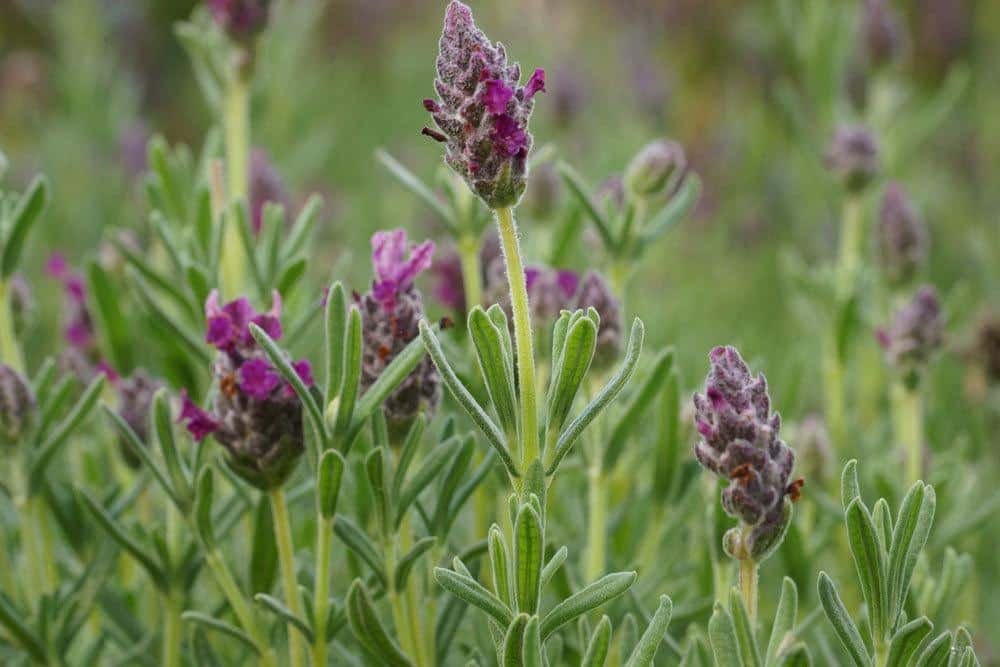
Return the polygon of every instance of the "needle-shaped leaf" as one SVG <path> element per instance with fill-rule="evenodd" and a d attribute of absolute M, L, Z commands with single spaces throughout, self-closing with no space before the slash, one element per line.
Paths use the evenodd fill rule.
<path fill-rule="evenodd" d="M 562 460 L 569 452 L 586 427 L 614 400 L 633 375 L 638 363 L 644 335 L 644 327 L 641 320 L 636 318 L 633 323 L 628 342 L 623 363 L 618 371 L 598 394 L 566 428 L 559 437 L 551 458 L 546 467 L 546 474 L 550 476 L 554 474 Z"/>
<path fill-rule="evenodd" d="M 900 628 L 891 639 L 886 667 L 906 667 L 912 663 L 920 646 L 933 629 L 933 625 L 926 616 L 921 616 L 907 623 Z"/>
<path fill-rule="evenodd" d="M 419 495 L 441 474 L 445 467 L 453 458 L 461 441 L 459 437 L 453 436 L 430 451 L 414 474 L 403 485 L 398 497 L 396 510 L 395 525 L 398 526 L 404 517 L 406 512 Z"/>
<path fill-rule="evenodd" d="M 513 618 L 512 612 L 502 601 L 467 574 L 442 568 L 434 568 L 434 578 L 445 590 L 487 613 L 494 620 L 503 627 L 507 627 Z"/>
<path fill-rule="evenodd" d="M 393 480 L 391 493 L 393 498 L 398 500 L 404 483 L 408 475 L 410 467 L 415 457 L 423 436 L 427 421 L 426 415 L 418 414 L 411 425 L 408 431 L 400 452 L 393 476 Z M 443 442 L 448 438 L 442 438 Z"/>
<path fill-rule="evenodd" d="M 643 416 L 658 394 L 665 385 L 667 376 L 672 371 L 674 354 L 672 347 L 660 352 L 653 361 L 650 372 L 632 396 L 625 408 L 615 422 L 604 453 L 603 470 L 610 470 L 614 467 L 630 435 L 644 424 Z"/>
<path fill-rule="evenodd" d="M 488 549 L 491 565 L 491 571 L 494 590 L 504 604 L 510 607 L 514 607 L 510 569 L 511 558 L 507 544 L 498 526 L 494 523 L 490 529 L 488 537 Z"/>
<path fill-rule="evenodd" d="M 503 344 L 500 331 L 487 314 L 480 306 L 474 306 L 468 317 L 468 330 L 473 342 L 482 376 L 501 429 L 510 437 L 514 436 L 518 429 L 518 407 L 515 389 L 513 367 L 512 361 Z"/>
<path fill-rule="evenodd" d="M 413 664 L 402 652 L 396 643 L 392 640 L 379 619 L 370 596 L 363 582 L 359 579 L 355 579 L 348 592 L 346 599 L 346 608 L 348 621 L 355 636 L 362 645 L 388 667 L 408 667 Z"/>
<path fill-rule="evenodd" d="M 597 326 L 589 317 L 579 317 L 568 328 L 563 340 L 563 344 L 558 354 L 558 362 L 553 370 L 553 376 L 549 394 L 547 410 L 547 430 L 557 433 L 561 430 L 567 418 L 580 387 L 590 368 L 596 346 Z"/>
<path fill-rule="evenodd" d="M 419 539 L 413 546 L 399 561 L 396 566 L 394 577 L 395 590 L 403 590 L 413 569 L 420 557 L 433 547 L 437 540 L 433 535 Z"/>
<path fill-rule="evenodd" d="M 442 198 L 438 195 L 418 177 L 383 149 L 378 149 L 375 153 L 378 160 L 403 186 L 415 195 L 434 211 L 452 236 L 458 236 L 458 226 L 454 214 L 445 204 Z"/>
<path fill-rule="evenodd" d="M 362 332 L 362 319 L 360 310 L 356 304 L 351 304 L 348 310 L 344 344 L 343 378 L 337 399 L 334 432 L 337 439 L 344 438 L 338 445 L 345 454 L 352 443 L 344 440 L 351 437 L 349 433 L 355 413 L 355 407 L 359 391 L 363 349 Z"/>
<path fill-rule="evenodd" d="M 876 641 L 881 641 L 886 637 L 887 625 L 887 600 L 888 596 L 885 557 L 878 540 L 872 517 L 860 499 L 856 499 L 848 506 L 845 518 L 848 535 L 848 540 L 863 594 L 868 607 L 869 615 Z"/>
<path fill-rule="evenodd" d="M 270 595 L 262 593 L 258 593 L 253 597 L 257 603 L 274 614 L 285 623 L 297 629 L 309 643 L 313 642 L 314 638 L 314 633 L 312 629 L 308 624 L 306 620 L 296 615 L 281 601 Z"/>
<path fill-rule="evenodd" d="M 596 228 L 606 248 L 615 249 L 618 245 L 606 216 L 595 206 L 588 187 L 581 176 L 568 164 L 560 161 L 557 168 L 569 190 Z"/>
<path fill-rule="evenodd" d="M 556 551 L 543 568 L 541 574 L 541 584 L 542 588 L 548 585 L 552 578 L 567 559 L 568 554 L 568 550 L 566 546 L 562 546 Z"/>
<path fill-rule="evenodd" d="M 16 609 L 6 594 L 0 591 L 0 623 L 7 631 L 9 637 L 13 639 L 16 646 L 28 654 L 39 664 L 45 664 L 49 661 L 44 644 L 24 622 L 22 613 Z"/>
<path fill-rule="evenodd" d="M 580 667 L 603 667 L 607 659 L 611 643 L 611 639 L 612 631 L 610 619 L 607 615 L 603 615 L 592 633 L 586 646 L 586 650 L 580 664 Z"/>
<path fill-rule="evenodd" d="M 194 506 L 194 522 L 201 542 L 207 547 L 215 544 L 215 534 L 212 510 L 214 494 L 214 489 L 212 468 L 207 465 L 202 468 L 198 478 Z"/>
<path fill-rule="evenodd" d="M 537 613 L 540 596 L 540 577 L 543 564 L 544 541 L 541 520 L 535 509 L 528 504 L 524 504 L 519 508 L 514 527 L 514 568 L 518 611 L 532 615 Z"/>
<path fill-rule="evenodd" d="M 179 498 L 183 500 L 185 507 L 189 506 L 192 493 L 192 484 L 190 475 L 179 453 L 173 431 L 173 422 L 171 418 L 169 401 L 166 389 L 161 388 L 154 395 L 152 407 L 152 423 L 157 442 L 162 453 L 171 482 Z"/>
<path fill-rule="evenodd" d="M 669 231 L 687 216 L 699 199 L 702 187 L 700 179 L 694 172 L 688 173 L 680 188 L 661 209 L 660 209 L 646 222 L 641 231 L 641 243 L 648 243 L 656 240 Z"/>
<path fill-rule="evenodd" d="M 665 636 L 671 619 L 673 608 L 671 599 L 665 595 L 661 595 L 657 609 L 642 635 L 634 647 L 624 667 L 649 667 L 653 664 L 657 651 Z"/>
<path fill-rule="evenodd" d="M 637 573 L 633 571 L 613 573 L 607 575 L 590 584 L 559 603 L 543 618 L 541 632 L 543 641 L 547 638 L 561 626 L 621 595 L 627 591 L 637 579 Z"/>
<path fill-rule="evenodd" d="M 765 665 L 772 667 L 777 664 L 777 659 L 783 648 L 790 644 L 793 639 L 793 633 L 796 622 L 798 603 L 798 595 L 797 586 L 791 578 L 784 576 L 777 610 L 772 627 L 765 658 Z"/>
<path fill-rule="evenodd" d="M 345 359 L 345 348 L 347 324 L 347 307 L 345 291 L 342 284 L 338 280 L 330 288 L 327 295 L 325 325 L 325 336 L 326 374 L 324 396 L 325 400 L 330 401 L 339 395 L 343 378 Z"/>
<path fill-rule="evenodd" d="M 95 261 L 87 262 L 88 301 L 102 341 L 106 341 L 114 368 L 127 369 L 132 367 L 132 342 L 127 321 L 124 316 L 119 301 L 120 290 L 116 289 L 106 271 Z"/>
<path fill-rule="evenodd" d="M 116 411 L 105 404 L 101 404 L 102 409 L 117 431 L 126 445 L 146 466 L 152 473 L 154 477 L 179 510 L 186 513 L 191 503 L 185 503 L 174 489 L 169 479 L 168 475 L 154 459 L 151 450 L 140 440 L 133 430 Z"/>
<path fill-rule="evenodd" d="M 236 627 L 207 614 L 195 611 L 184 611 L 181 617 L 186 621 L 199 624 L 207 629 L 217 632 L 239 641 L 252 650 L 255 655 L 260 655 L 260 649 L 244 631 Z"/>
<path fill-rule="evenodd" d="M 820 601 L 825 613 L 841 643 L 850 656 L 855 667 L 871 667 L 871 660 L 857 627 L 847 611 L 832 580 L 825 572 L 821 572 L 818 579 L 818 590 Z"/>
<path fill-rule="evenodd" d="M 507 629 L 503 641 L 501 653 L 502 657 L 501 667 L 524 667 L 523 659 L 524 649 L 524 637 L 526 628 L 530 617 L 526 614 L 520 612 L 514 619 Z"/>
<path fill-rule="evenodd" d="M 946 667 L 951 650 L 952 638 L 951 632 L 943 632 L 925 645 L 916 661 L 913 663 L 914 667 Z"/>
<path fill-rule="evenodd" d="M 742 596 L 735 587 L 730 590 L 730 609 L 733 629 L 744 667 L 762 667 L 763 662 L 752 624 Z"/>
<path fill-rule="evenodd" d="M 715 662 L 718 667 L 745 667 L 731 616 L 720 603 L 716 602 L 713 612 L 708 624 L 708 631 Z"/>
<path fill-rule="evenodd" d="M 25 243 L 31 229 L 47 206 L 48 198 L 48 182 L 43 176 L 36 176 L 25 191 L 20 197 L 10 216 L 5 238 L 1 239 L 3 245 L 0 260 L 0 279 L 7 280 L 18 268 Z"/>
<path fill-rule="evenodd" d="M 857 469 L 858 463 L 856 459 L 852 459 L 847 462 L 842 473 L 841 488 L 841 494 L 842 506 L 845 511 L 855 499 L 860 498 L 860 489 Z"/>
<path fill-rule="evenodd" d="M 343 458 L 337 450 L 331 449 L 322 454 L 317 471 L 317 502 L 322 519 L 329 521 L 333 519 L 336 513 L 337 503 L 340 491 L 345 463 Z"/>
<path fill-rule="evenodd" d="M 250 586 L 251 593 L 266 593 L 271 591 L 277 575 L 279 554 L 275 534 L 273 516 L 269 500 L 265 494 L 258 499 L 254 512 L 252 539 L 250 556 L 248 566 L 249 574 L 248 579 Z"/>
<path fill-rule="evenodd" d="M 384 587 L 388 581 L 381 560 L 375 547 L 366 535 L 347 517 L 340 516 L 334 524 L 334 532 L 346 546 L 358 555 L 375 574 Z"/>
<path fill-rule="evenodd" d="M 936 496 L 933 487 L 917 482 L 910 489 L 902 501 L 892 536 L 888 557 L 888 579 L 890 587 L 889 595 L 891 616 L 890 621 L 894 621 L 903 608 L 910 586 L 910 581 L 920 553 L 928 539 L 933 522 L 936 505 Z"/>
<path fill-rule="evenodd" d="M 299 212 L 292 226 L 289 234 L 282 248 L 282 259 L 286 262 L 304 250 L 312 235 L 313 230 L 318 222 L 323 203 L 322 196 L 313 193 L 308 199 Z"/>
<path fill-rule="evenodd" d="M 872 512 L 872 516 L 880 546 L 888 559 L 889 549 L 893 532 L 891 510 L 885 498 L 880 498 L 873 507 Z"/>
<path fill-rule="evenodd" d="M 450 393 L 486 437 L 487 441 L 495 450 L 511 476 L 518 476 L 518 470 L 506 447 L 504 435 L 479 403 L 458 377 L 445 356 L 440 343 L 429 324 L 422 320 L 419 325 L 421 340 Z"/>
<path fill-rule="evenodd" d="M 105 532 L 110 537 L 136 560 L 147 573 L 155 587 L 161 591 L 165 591 L 167 584 L 167 579 L 161 563 L 157 562 L 157 558 L 136 541 L 90 494 L 81 489 L 78 493 L 79 500 L 96 522 Z"/>
<path fill-rule="evenodd" d="M 52 459 L 58 451 L 91 413 L 96 405 L 105 384 L 105 375 L 101 372 L 90 384 L 67 415 L 56 426 L 54 430 L 40 446 L 37 454 L 30 464 L 30 486 L 33 491 L 38 489 L 47 468 Z"/>

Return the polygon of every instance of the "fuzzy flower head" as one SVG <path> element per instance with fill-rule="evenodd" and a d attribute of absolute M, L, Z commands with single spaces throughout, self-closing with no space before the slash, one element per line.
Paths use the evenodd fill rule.
<path fill-rule="evenodd" d="M 887 280 L 894 284 L 906 283 L 916 275 L 926 260 L 928 248 L 928 238 L 927 231 L 918 212 L 904 190 L 896 183 L 890 183 L 886 188 L 881 204 L 877 232 L 877 240 L 881 269 Z"/>
<path fill-rule="evenodd" d="M 825 157 L 826 165 L 834 175 L 840 178 L 848 191 L 856 193 L 864 190 L 874 178 L 880 168 L 879 148 L 874 136 L 865 126 L 841 126 L 836 132 Z"/>
<path fill-rule="evenodd" d="M 447 7 L 436 66 L 438 75 L 434 83 L 439 100 L 424 100 L 424 108 L 431 113 L 438 130 L 425 128 L 423 133 L 446 144 L 446 161 L 491 208 L 510 207 L 517 203 L 525 188 L 528 156 L 533 141 L 528 129 L 535 94 L 545 90 L 545 70 L 535 69 L 524 85 L 520 84 L 521 72 L 518 64 L 508 62 L 504 46 L 493 43 L 474 23 L 471 9 L 458 0 L 453 0 Z"/>
<path fill-rule="evenodd" d="M 219 351 L 212 368 L 218 389 L 210 410 L 202 409 L 183 392 L 180 419 L 197 442 L 211 434 L 226 450 L 226 462 L 233 471 L 256 488 L 267 490 L 280 486 L 293 471 L 304 449 L 301 402 L 250 333 L 250 324 L 256 324 L 275 340 L 281 337 L 280 298 L 275 292 L 270 312 L 258 313 L 244 297 L 219 305 L 217 292 L 213 291 L 206 302 L 207 333 L 205 340 Z M 309 361 L 299 360 L 290 364 L 307 387 L 313 384 Z"/>
<path fill-rule="evenodd" d="M 761 560 L 767 557 L 782 540 L 791 515 L 790 502 L 796 500 L 802 481 L 789 482 L 795 459 L 793 452 L 779 436 L 781 421 L 778 413 L 772 413 L 766 380 L 762 373 L 753 377 L 737 350 L 732 347 L 715 347 L 709 355 L 711 369 L 706 379 L 704 394 L 694 394 L 695 425 L 701 437 L 694 447 L 695 457 L 702 466 L 729 482 L 721 494 L 725 512 L 751 527 L 749 533 L 735 529 L 726 535 L 726 550 L 735 558 Z"/>
<path fill-rule="evenodd" d="M 430 267 L 434 246 L 430 240 L 415 246 L 408 245 L 405 231 L 400 229 L 386 232 L 377 232 L 372 238 L 375 279 L 369 292 L 355 297 L 362 314 L 363 342 L 362 371 L 360 388 L 362 394 L 366 392 L 402 350 L 419 335 L 418 321 L 424 316 L 422 296 L 414 284 L 416 277 Z M 434 411 L 441 397 L 440 376 L 427 355 L 386 400 L 383 405 L 387 419 L 394 426 L 408 423 L 422 410 Z"/>
<path fill-rule="evenodd" d="M 16 445 L 19 439 L 23 435 L 31 421 L 36 407 L 35 397 L 26 379 L 13 369 L 5 364 L 0 364 L 0 445 L 11 446 Z"/>
<path fill-rule="evenodd" d="M 889 363 L 900 372 L 912 383 L 918 381 L 920 373 L 944 343 L 944 318 L 936 289 L 931 286 L 923 286 L 917 292 L 911 301 L 898 310 L 890 326 L 886 329 L 881 329 L 876 332 L 877 340 L 884 349 Z"/>
<path fill-rule="evenodd" d="M 270 0 L 207 0 L 208 9 L 216 23 L 233 40 L 239 42 L 246 42 L 257 36 L 267 26 L 270 10 Z"/>

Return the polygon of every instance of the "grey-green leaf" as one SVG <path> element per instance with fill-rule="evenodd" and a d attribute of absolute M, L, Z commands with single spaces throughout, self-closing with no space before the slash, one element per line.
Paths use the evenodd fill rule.
<path fill-rule="evenodd" d="M 324 520 L 330 521 L 335 516 L 345 463 L 343 457 L 337 450 L 330 449 L 322 454 L 317 471 L 317 500 L 320 513 Z"/>
<path fill-rule="evenodd" d="M 633 585 L 637 578 L 637 573 L 633 571 L 608 574 L 585 587 L 559 603 L 543 618 L 541 629 L 542 641 L 546 639 L 556 630 L 563 625 L 617 597 L 625 592 Z"/>
<path fill-rule="evenodd" d="M 713 612 L 708 624 L 709 639 L 717 667 L 744 667 L 731 616 L 720 603 L 716 602 Z"/>
<path fill-rule="evenodd" d="M 603 615 L 597 625 L 589 639 L 580 667 L 603 667 L 607 659 L 611 643 L 612 629 L 610 620 L 607 615 Z"/>
<path fill-rule="evenodd" d="M 538 611 L 544 541 L 540 517 L 528 503 L 519 508 L 514 527 L 514 561 L 518 611 L 532 615 Z"/>
<path fill-rule="evenodd" d="M 797 587 L 792 579 L 788 577 L 784 577 L 778 605 L 771 631 L 766 653 L 765 664 L 769 667 L 773 667 L 782 648 L 788 644 L 791 640 L 796 621 L 798 604 L 798 594 Z"/>
<path fill-rule="evenodd" d="M 348 592 L 346 599 L 346 608 L 348 621 L 355 636 L 364 647 L 389 667 L 408 667 L 412 664 L 388 634 L 380 621 L 369 594 L 361 579 L 355 579 Z"/>
<path fill-rule="evenodd" d="M 657 650 L 662 642 L 667 630 L 672 614 L 672 601 L 667 595 L 661 595 L 657 609 L 643 634 L 638 641 L 624 667 L 649 667 L 653 665 Z"/>
<path fill-rule="evenodd" d="M 887 627 L 887 600 L 885 556 L 878 541 L 872 517 L 860 499 L 856 498 L 849 506 L 845 516 L 849 544 L 864 597 L 867 603 L 873 631 L 877 642 L 885 638 Z"/>
<path fill-rule="evenodd" d="M 855 667 L 871 667 L 871 659 L 867 652 L 858 629 L 845 607 L 837 591 L 834 583 L 825 572 L 821 572 L 818 579 L 818 590 L 820 601 L 825 613 L 840 641 L 850 656 Z"/>
<path fill-rule="evenodd" d="M 892 615 L 890 620 L 894 620 L 902 610 L 910 585 L 910 580 L 919 555 L 927 541 L 933 522 L 936 504 L 934 488 L 917 481 L 911 488 L 902 501 L 894 529 L 888 557 L 888 579 L 890 586 L 889 597 Z"/>
<path fill-rule="evenodd" d="M 912 663 L 913 659 L 922 643 L 932 630 L 933 625 L 926 616 L 922 616 L 907 623 L 900 628 L 891 639 L 886 667 L 906 667 Z"/>

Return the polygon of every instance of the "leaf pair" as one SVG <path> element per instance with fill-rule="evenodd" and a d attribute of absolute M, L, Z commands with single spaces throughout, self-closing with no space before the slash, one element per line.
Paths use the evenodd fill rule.
<path fill-rule="evenodd" d="M 798 606 L 798 593 L 796 585 L 786 576 L 782 583 L 782 590 L 766 649 L 763 653 L 757 640 L 752 623 L 743 600 L 737 589 L 731 589 L 728 610 L 719 603 L 716 604 L 708 626 L 710 642 L 718 667 L 786 667 L 812 665 L 810 650 L 794 635 Z"/>

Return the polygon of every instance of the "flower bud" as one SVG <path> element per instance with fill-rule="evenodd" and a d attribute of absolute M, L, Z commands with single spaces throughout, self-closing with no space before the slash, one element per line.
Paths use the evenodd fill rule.
<path fill-rule="evenodd" d="M 415 246 L 409 246 L 405 230 L 399 229 L 387 232 L 377 232 L 372 238 L 372 257 L 376 278 L 369 293 L 357 297 L 362 316 L 363 357 L 360 389 L 362 394 L 366 392 L 402 350 L 419 335 L 418 323 L 424 315 L 421 292 L 413 285 L 416 277 L 431 266 L 434 244 L 430 240 Z M 400 425 L 407 423 L 423 410 L 433 413 L 441 398 L 440 377 L 429 356 L 425 355 L 417 366 L 384 402 L 383 407 L 389 424 Z"/>
<path fill-rule="evenodd" d="M 918 379 L 920 373 L 943 344 L 944 338 L 944 320 L 937 292 L 933 286 L 925 286 L 920 288 L 911 301 L 898 310 L 889 328 L 876 331 L 877 339 L 884 349 L 889 363 L 913 382 Z"/>
<path fill-rule="evenodd" d="M 217 25 L 233 40 L 239 42 L 246 42 L 251 40 L 266 28 L 269 19 L 270 5 L 270 0 L 206 0 L 210 12 Z"/>
<path fill-rule="evenodd" d="M 517 203 L 525 189 L 528 156 L 533 139 L 527 129 L 536 93 L 545 90 L 545 77 L 543 69 L 536 69 L 524 86 L 520 85 L 520 65 L 509 63 L 503 45 L 493 43 L 475 26 L 470 8 L 457 0 L 453 0 L 447 7 L 439 49 L 435 87 L 439 100 L 425 99 L 424 108 L 431 113 L 438 130 L 424 128 L 423 134 L 447 144 L 446 161 L 467 183 L 472 190 L 491 208 L 511 207 Z"/>
<path fill-rule="evenodd" d="M 252 227 L 255 233 L 260 233 L 263 225 L 263 211 L 266 204 L 270 202 L 284 206 L 287 217 L 289 205 L 288 193 L 280 177 L 264 151 L 260 149 L 254 149 L 251 156 L 249 179 L 249 193 Z"/>
<path fill-rule="evenodd" d="M 887 280 L 894 284 L 902 284 L 912 279 L 924 264 L 927 256 L 928 239 L 926 229 L 916 209 L 902 188 L 897 183 L 891 183 L 887 186 L 882 200 L 877 230 L 877 242 L 881 268 Z"/>
<path fill-rule="evenodd" d="M 695 424 L 701 437 L 694 447 L 695 457 L 703 467 L 729 482 L 721 494 L 724 511 L 746 524 L 739 531 L 739 543 L 727 544 L 727 550 L 738 558 L 751 558 L 759 561 L 768 556 L 782 539 L 790 518 L 789 502 L 797 499 L 802 481 L 789 482 L 795 459 L 794 453 L 779 437 L 781 422 L 779 414 L 770 412 L 770 398 L 764 376 L 752 377 L 747 366 L 734 347 L 717 347 L 710 353 L 711 370 L 705 382 L 705 394 L 694 394 Z"/>
<path fill-rule="evenodd" d="M 892 12 L 886 0 L 864 0 L 861 16 L 860 30 L 865 61 L 871 66 L 877 68 L 889 64 L 898 54 L 901 48 L 903 35 L 901 26 L 897 16 Z"/>
<path fill-rule="evenodd" d="M 116 384 L 119 402 L 118 407 L 118 413 L 136 434 L 141 442 L 146 443 L 149 438 L 150 415 L 154 394 L 164 385 L 140 368 L 133 372 L 130 376 L 120 379 Z M 132 467 L 137 467 L 142 463 L 127 443 L 122 440 L 119 444 L 124 460 Z"/>
<path fill-rule="evenodd" d="M 210 412 L 199 407 L 183 392 L 180 419 L 196 440 L 200 441 L 210 434 L 226 449 L 226 464 L 239 476 L 258 489 L 269 490 L 281 486 L 292 472 L 304 450 L 302 405 L 291 386 L 287 383 L 252 336 L 249 325 L 254 323 L 276 340 L 283 334 L 280 322 L 281 300 L 275 291 L 269 313 L 258 313 L 244 297 L 219 306 L 217 291 L 213 291 L 206 302 L 207 342 L 218 350 L 212 370 L 218 388 Z M 308 387 L 313 384 L 310 365 L 305 359 L 290 364 Z"/>
<path fill-rule="evenodd" d="M 0 364 L 0 444 L 7 446 L 16 445 L 29 426 L 34 414 L 36 403 L 33 393 L 27 381 L 17 372 L 12 368 L 4 364 Z"/>
<path fill-rule="evenodd" d="M 862 126 L 841 126 L 836 132 L 826 155 L 826 163 L 831 172 L 840 178 L 848 191 L 854 193 L 863 191 L 877 174 L 880 165 L 878 144 L 870 131 Z"/>
<path fill-rule="evenodd" d="M 623 326 L 620 302 L 602 275 L 590 269 L 580 282 L 573 309 L 585 309 L 592 306 L 600 317 L 600 326 L 598 331 L 594 362 L 598 367 L 610 364 L 620 356 L 623 342 Z"/>
<path fill-rule="evenodd" d="M 624 178 L 625 185 L 634 195 L 644 198 L 653 197 L 662 193 L 672 194 L 683 178 L 686 166 L 686 158 L 682 147 L 676 142 L 665 139 L 657 139 L 644 147 L 631 161 L 626 170 Z"/>

